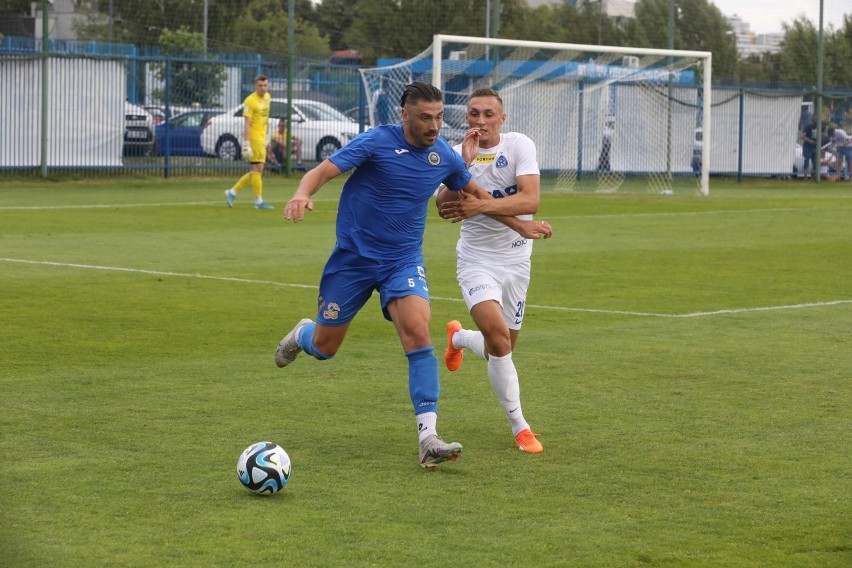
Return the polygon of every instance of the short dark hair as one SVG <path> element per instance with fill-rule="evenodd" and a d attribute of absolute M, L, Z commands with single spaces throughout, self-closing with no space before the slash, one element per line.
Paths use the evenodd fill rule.
<path fill-rule="evenodd" d="M 403 107 L 408 103 L 413 104 L 420 101 L 429 102 L 443 102 L 443 96 L 441 90 L 433 85 L 421 82 L 414 82 L 405 86 L 400 101 L 400 106 Z"/>
<path fill-rule="evenodd" d="M 268 75 L 263 74 L 259 74 L 255 77 L 254 82 L 256 83 L 259 81 L 268 81 L 269 79 Z"/>
<path fill-rule="evenodd" d="M 477 97 L 492 97 L 496 98 L 502 107 L 503 102 L 497 91 L 491 88 L 479 88 L 472 93 L 469 98 L 471 99 Z"/>

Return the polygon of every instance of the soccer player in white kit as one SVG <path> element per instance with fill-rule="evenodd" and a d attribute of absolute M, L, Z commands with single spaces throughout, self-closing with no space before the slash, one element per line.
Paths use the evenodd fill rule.
<path fill-rule="evenodd" d="M 445 364 L 450 371 L 456 371 L 462 363 L 463 350 L 468 349 L 486 361 L 491 385 L 507 416 L 518 448 L 528 453 L 540 453 L 544 448 L 532 431 L 522 412 L 518 374 L 511 356 L 522 324 L 530 275 L 532 239 L 551 237 L 553 231 L 548 223 L 534 220 L 531 214 L 512 216 L 478 214 L 478 204 L 441 186 L 436 199 L 441 217 L 455 221 L 463 220 L 457 248 L 457 278 L 467 306 L 478 330 L 465 330 L 456 319 L 447 324 L 448 344 L 445 354 Z M 477 90 L 470 96 L 466 118 L 470 127 L 462 143 L 453 148 L 463 156 L 476 183 L 490 191 L 493 198 L 524 201 L 527 210 L 537 212 L 540 195 L 540 178 L 535 145 L 527 136 L 516 132 L 500 133 L 506 118 L 502 100 L 496 91 L 486 88 Z"/>

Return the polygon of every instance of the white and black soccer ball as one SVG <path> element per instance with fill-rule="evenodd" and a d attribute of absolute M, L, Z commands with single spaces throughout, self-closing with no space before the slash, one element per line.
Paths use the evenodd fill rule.
<path fill-rule="evenodd" d="M 275 443 L 265 441 L 256 443 L 245 449 L 240 456 L 237 463 L 237 473 L 240 481 L 250 492 L 266 495 L 274 494 L 285 487 L 291 475 L 291 461 L 286 451 Z"/>

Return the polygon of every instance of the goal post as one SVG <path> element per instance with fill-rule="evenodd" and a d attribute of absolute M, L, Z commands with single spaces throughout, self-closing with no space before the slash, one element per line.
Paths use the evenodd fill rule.
<path fill-rule="evenodd" d="M 606 192 L 694 193 L 709 194 L 709 165 L 711 97 L 712 61 L 710 52 L 572 44 L 446 35 L 434 35 L 431 47 L 409 60 L 380 60 L 378 67 L 361 69 L 363 83 L 369 97 L 384 85 L 395 102 L 406 84 L 416 80 L 431 83 L 445 92 L 445 129 L 450 133 L 466 126 L 453 117 L 475 89 L 489 86 L 500 93 L 508 117 L 503 130 L 523 132 L 536 142 L 543 189 Z"/>

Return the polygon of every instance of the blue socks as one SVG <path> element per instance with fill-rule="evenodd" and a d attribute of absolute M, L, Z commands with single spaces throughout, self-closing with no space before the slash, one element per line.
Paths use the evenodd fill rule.
<path fill-rule="evenodd" d="M 326 360 L 332 357 L 321 352 L 313 343 L 313 336 L 316 323 L 312 321 L 301 329 L 296 338 L 298 345 L 302 348 L 305 353 L 310 355 L 319 360 Z"/>
<path fill-rule="evenodd" d="M 426 412 L 437 412 L 437 402 L 440 392 L 438 363 L 433 347 L 429 346 L 411 351 L 406 353 L 409 363 L 409 391 L 415 414 L 420 414 Z"/>

